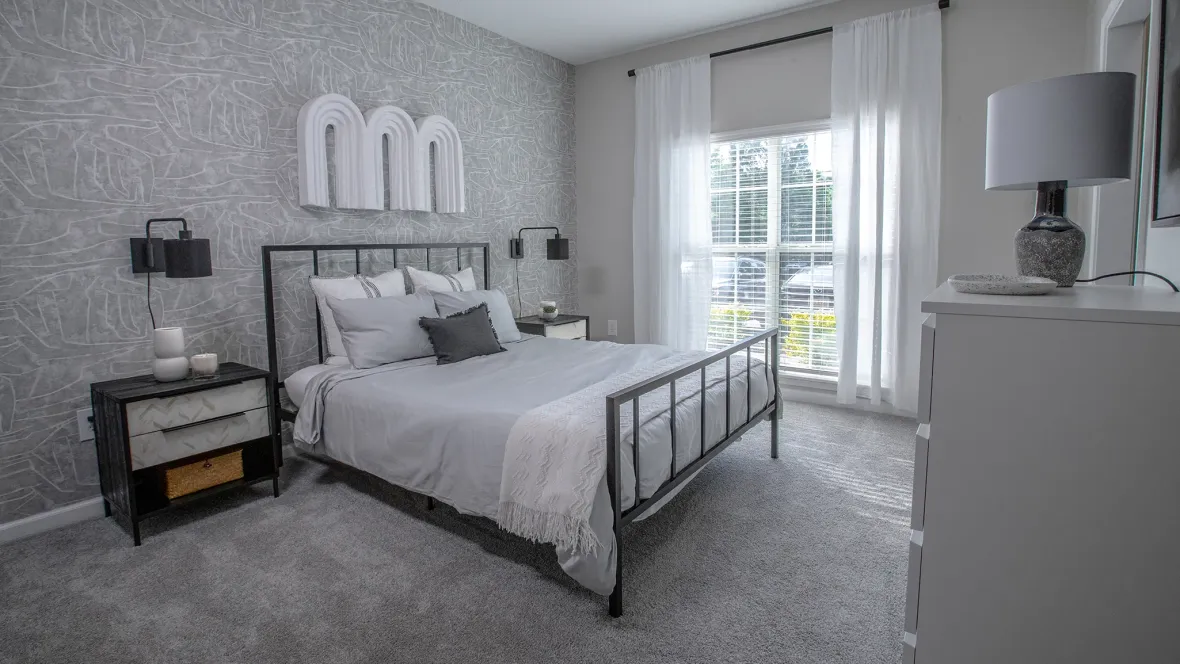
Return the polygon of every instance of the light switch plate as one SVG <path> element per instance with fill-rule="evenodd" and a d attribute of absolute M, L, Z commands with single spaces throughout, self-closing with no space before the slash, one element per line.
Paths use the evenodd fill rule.
<path fill-rule="evenodd" d="M 90 441 L 95 439 L 95 434 L 93 425 L 90 420 L 92 413 L 92 409 L 84 409 L 76 411 L 77 424 L 80 442 Z"/>
<path fill-rule="evenodd" d="M 607 336 L 617 336 L 618 333 L 617 328 L 617 320 L 607 320 Z"/>

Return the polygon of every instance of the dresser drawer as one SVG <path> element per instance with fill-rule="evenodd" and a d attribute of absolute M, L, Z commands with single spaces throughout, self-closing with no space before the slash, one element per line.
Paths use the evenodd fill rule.
<path fill-rule="evenodd" d="M 131 402 L 126 405 L 127 433 L 131 437 L 164 430 L 245 411 L 267 407 L 266 380 L 256 379 L 232 385 L 168 397 Z"/>
<path fill-rule="evenodd" d="M 545 336 L 549 337 L 565 339 L 585 339 L 587 336 L 586 323 L 585 319 L 564 324 L 546 326 L 545 331 Z"/>
<path fill-rule="evenodd" d="M 920 347 L 920 365 L 917 419 L 919 423 L 927 423 L 931 422 L 932 400 L 932 374 L 934 362 L 936 319 L 935 314 L 930 314 L 924 321 L 921 328 Z"/>
<path fill-rule="evenodd" d="M 209 421 L 203 421 L 173 429 L 159 430 L 131 437 L 129 441 L 131 452 L 133 470 L 153 466 L 208 451 L 268 436 L 270 432 L 269 410 L 264 407 Z"/>
<path fill-rule="evenodd" d="M 908 572 L 904 630 L 909 633 L 917 634 L 921 569 L 923 549 L 922 547 L 923 537 L 922 531 L 913 531 L 911 539 Z"/>
<path fill-rule="evenodd" d="M 915 452 L 912 503 L 911 528 L 915 530 L 924 530 L 924 520 L 928 463 L 930 444 L 931 424 L 920 424 L 915 437 Z"/>
<path fill-rule="evenodd" d="M 903 643 L 902 664 L 915 664 L 916 660 L 916 644 L 917 640 L 915 635 L 911 633 L 907 633 L 903 635 Z"/>
<path fill-rule="evenodd" d="M 913 531 L 910 536 L 910 573 L 905 582 L 905 631 L 912 633 L 918 633 L 918 593 L 922 584 L 922 531 Z"/>

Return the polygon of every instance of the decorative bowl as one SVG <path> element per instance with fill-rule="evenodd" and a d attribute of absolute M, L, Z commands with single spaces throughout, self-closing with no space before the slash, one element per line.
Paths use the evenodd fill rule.
<path fill-rule="evenodd" d="M 959 274 L 950 277 L 949 282 L 954 290 L 961 293 L 993 295 L 1043 295 L 1051 292 L 1057 288 L 1057 283 L 1047 278 L 1026 276 L 1015 276 L 988 274 Z"/>

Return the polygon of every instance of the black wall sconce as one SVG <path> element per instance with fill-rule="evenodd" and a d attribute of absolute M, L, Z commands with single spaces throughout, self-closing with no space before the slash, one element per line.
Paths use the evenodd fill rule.
<path fill-rule="evenodd" d="M 547 239 L 547 260 L 567 260 L 569 256 L 569 239 L 561 237 L 559 229 L 553 225 L 549 227 L 528 227 L 518 230 L 518 238 L 510 238 L 509 257 L 518 260 L 524 258 L 524 246 L 522 236 L 523 231 L 540 230 L 551 230 L 555 232 L 555 237 Z"/>
<path fill-rule="evenodd" d="M 156 326 L 151 306 L 151 273 L 164 272 L 168 278 L 192 278 L 207 277 L 212 275 L 210 243 L 209 239 L 194 239 L 184 218 L 156 218 L 147 220 L 145 227 L 145 238 L 130 238 L 132 266 L 132 273 L 144 273 L 148 274 L 147 283 L 148 308 L 154 330 Z M 152 224 L 178 221 L 183 225 L 177 239 L 153 238 L 150 233 Z"/>

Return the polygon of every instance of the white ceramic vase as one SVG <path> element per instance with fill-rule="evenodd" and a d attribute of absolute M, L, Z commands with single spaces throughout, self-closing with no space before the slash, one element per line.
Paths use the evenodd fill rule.
<path fill-rule="evenodd" d="M 185 346 L 183 329 L 179 327 L 156 328 L 153 332 L 153 345 L 155 356 L 153 363 L 153 374 L 159 382 L 168 382 L 182 380 L 188 377 L 189 367 L 189 362 L 184 354 Z"/>

